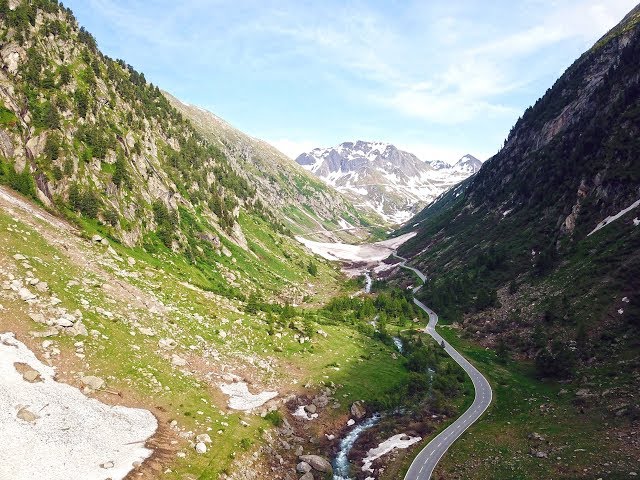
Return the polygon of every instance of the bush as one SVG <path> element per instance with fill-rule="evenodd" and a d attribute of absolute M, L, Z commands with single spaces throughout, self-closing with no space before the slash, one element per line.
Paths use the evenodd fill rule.
<path fill-rule="evenodd" d="M 309 274 L 315 277 L 316 275 L 317 277 L 318 270 L 317 266 L 314 262 L 310 261 L 307 267 L 307 270 Z"/>
<path fill-rule="evenodd" d="M 264 418 L 272 424 L 273 426 L 278 427 L 282 426 L 284 421 L 283 418 L 282 414 L 277 410 L 273 410 L 268 413 L 267 414 Z"/>
<path fill-rule="evenodd" d="M 56 161 L 59 157 L 59 152 L 61 145 L 60 139 L 59 135 L 55 134 L 50 134 L 47 138 L 45 145 L 44 152 L 46 158 L 51 162 Z"/>

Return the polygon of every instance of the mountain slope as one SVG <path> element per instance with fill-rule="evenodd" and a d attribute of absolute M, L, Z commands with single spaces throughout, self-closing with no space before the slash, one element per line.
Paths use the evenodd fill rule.
<path fill-rule="evenodd" d="M 577 478 L 586 477 L 623 478 L 636 469 L 640 443 L 626 440 L 633 437 L 639 416 L 636 395 L 640 381 L 640 65 L 640 6 L 634 9 L 623 21 L 572 64 L 547 93 L 523 114 L 511 131 L 502 149 L 484 164 L 478 173 L 442 196 L 405 225 L 401 232 L 416 230 L 418 235 L 398 250 L 431 279 L 418 295 L 453 327 L 442 331 L 445 338 L 461 348 L 489 375 L 498 399 L 484 427 L 473 431 L 473 438 L 454 446 L 440 473 L 465 478 Z M 576 455 L 565 463 L 558 444 L 595 453 L 586 462 Z M 540 461 L 558 456 L 563 462 Z M 478 452 L 484 452 L 485 461 L 478 461 Z M 482 450 L 491 442 L 495 448 Z"/>
<path fill-rule="evenodd" d="M 368 226 L 382 222 L 375 214 L 369 214 L 369 218 L 365 218 L 344 198 L 334 190 L 329 188 L 268 143 L 248 136 L 212 113 L 198 107 L 186 104 L 167 93 L 163 92 L 166 98 L 184 117 L 188 119 L 203 136 L 223 150 L 236 171 L 251 184 L 256 186 L 256 196 L 273 210 L 279 220 L 295 233 L 319 239 L 357 242 L 369 236 Z"/>
<path fill-rule="evenodd" d="M 596 323 L 621 307 L 621 298 L 629 298 L 630 305 L 624 308 L 625 313 L 613 316 L 618 329 L 635 322 L 637 313 L 631 306 L 638 303 L 635 281 L 629 282 L 637 268 L 637 245 L 639 232 L 633 219 L 640 214 L 637 208 L 594 233 L 600 223 L 631 206 L 640 198 L 640 165 L 638 161 L 640 124 L 640 72 L 636 60 L 640 51 L 639 13 L 636 7 L 618 27 L 577 60 L 534 106 L 528 109 L 512 130 L 502 150 L 487 162 L 476 175 L 432 204 L 408 223 L 405 231 L 419 224 L 418 235 L 402 249 L 443 281 L 464 271 L 471 294 L 463 296 L 460 283 L 452 289 L 466 298 L 457 302 L 451 297 L 442 300 L 441 308 L 450 309 L 454 318 L 460 318 L 461 311 L 474 311 L 473 297 L 485 287 L 498 288 L 520 275 L 518 282 L 543 286 L 555 282 L 556 297 L 569 296 L 559 316 L 580 317 L 596 339 L 603 331 Z M 580 280 L 562 284 L 559 278 L 572 272 Z M 547 301 L 541 301 L 536 308 L 544 310 Z M 483 285 L 475 283 L 481 274 Z"/>
<path fill-rule="evenodd" d="M 382 143 L 358 141 L 356 142 L 345 142 L 334 148 L 318 148 L 308 153 L 303 153 L 296 159 L 297 163 L 352 199 L 360 208 L 375 211 L 391 223 L 399 223 L 405 221 L 441 193 L 473 173 L 475 165 L 472 160 L 479 161 L 471 156 L 463 157 L 453 168 L 441 162 L 436 162 L 432 165 L 422 161 L 412 154 L 398 149 L 393 145 Z"/>
<path fill-rule="evenodd" d="M 134 436 L 136 448 L 144 446 L 155 451 L 142 465 L 106 457 L 101 464 L 78 465 L 77 456 L 56 456 L 69 478 L 122 478 L 128 472 L 137 478 L 291 478 L 298 460 L 296 450 L 327 455 L 339 440 L 328 441 L 329 428 L 344 422 L 355 399 L 376 405 L 408 388 L 409 372 L 389 337 L 375 336 L 363 321 L 336 320 L 342 315 L 316 308 L 338 294 L 361 304 L 358 281 L 347 283 L 334 266 L 309 254 L 278 220 L 279 209 L 265 204 L 238 160 L 226 156 L 227 149 L 205 138 L 173 108 L 159 90 L 126 63 L 103 56 L 92 36 L 78 25 L 71 12 L 52 0 L 0 0 L 0 205 L 0 333 L 10 332 L 40 360 L 55 367 L 57 380 L 105 404 L 142 408 L 157 418 L 158 431 L 147 443 L 148 432 Z M 65 421 L 53 404 L 27 397 L 18 402 L 17 392 L 48 389 L 52 381 L 50 372 L 32 385 L 27 378 L 35 373 L 4 354 L 11 344 L 1 344 L 0 367 L 11 375 L 0 375 L 0 403 L 6 442 L 25 454 L 33 470 L 52 468 L 46 457 L 56 450 L 46 441 L 32 453 L 13 431 L 48 431 L 48 420 Z M 60 434 L 74 439 L 54 447 L 82 446 L 99 457 L 107 454 L 97 448 L 110 433 L 89 428 L 86 438 L 65 426 Z M 313 402 L 319 419 L 314 430 L 294 416 L 297 406 Z M 403 306 L 404 314 L 389 320 L 405 326 L 413 316 L 413 306 L 402 297 L 388 300 L 390 310 Z M 3 457 L 0 475 L 21 480 L 20 461 Z M 337 197 L 311 185 L 310 199 L 333 202 Z M 432 369 L 445 371 L 446 359 Z M 301 201 L 300 212 L 313 207 Z"/>

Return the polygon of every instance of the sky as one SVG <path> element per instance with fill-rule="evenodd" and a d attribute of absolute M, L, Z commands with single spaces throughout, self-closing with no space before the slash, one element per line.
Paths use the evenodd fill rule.
<path fill-rule="evenodd" d="M 637 0 L 475 0 L 394 0 L 344 1 L 329 0 L 64 0 L 84 27 L 95 36 L 102 51 L 113 58 L 121 58 L 145 74 L 147 79 L 184 101 L 208 109 L 249 135 L 268 141 L 293 158 L 313 148 L 333 146 L 346 141 L 362 140 L 390 142 L 427 161 L 438 160 L 453 162 L 468 152 L 484 161 L 497 152 L 517 118 L 547 90 L 566 68 L 635 6 Z"/>

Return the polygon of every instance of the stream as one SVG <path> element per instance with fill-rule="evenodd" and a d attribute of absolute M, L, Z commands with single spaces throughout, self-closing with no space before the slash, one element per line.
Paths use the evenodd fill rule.
<path fill-rule="evenodd" d="M 365 281 L 365 285 L 364 292 L 367 294 L 371 292 L 372 284 L 372 278 L 370 274 L 370 272 L 366 271 L 365 273 L 364 271 Z"/>
<path fill-rule="evenodd" d="M 361 434 L 375 425 L 380 421 L 381 415 L 376 413 L 376 414 L 357 425 L 341 440 L 339 446 L 339 450 L 333 461 L 333 465 L 334 471 L 333 480 L 351 480 L 350 472 L 352 465 L 348 459 L 348 455 L 357 439 L 359 438 Z"/>

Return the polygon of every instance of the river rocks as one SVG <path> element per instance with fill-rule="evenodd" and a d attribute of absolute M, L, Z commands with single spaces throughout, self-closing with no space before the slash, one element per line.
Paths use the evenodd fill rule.
<path fill-rule="evenodd" d="M 302 474 L 310 472 L 312 469 L 311 465 L 306 462 L 301 462 L 297 464 L 296 469 L 297 472 Z"/>
<path fill-rule="evenodd" d="M 364 405 L 364 402 L 360 401 L 355 401 L 351 406 L 350 410 L 351 414 L 356 420 L 360 420 L 364 418 L 366 415 L 367 411 Z"/>
<path fill-rule="evenodd" d="M 93 390 L 98 390 L 104 387 L 105 383 L 103 379 L 99 377 L 93 376 L 86 376 L 81 378 L 81 382 L 88 388 L 92 389 Z"/>
<path fill-rule="evenodd" d="M 301 455 L 299 458 L 300 461 L 309 464 L 314 470 L 325 473 L 332 473 L 333 469 L 330 462 L 326 458 L 316 455 Z"/>

